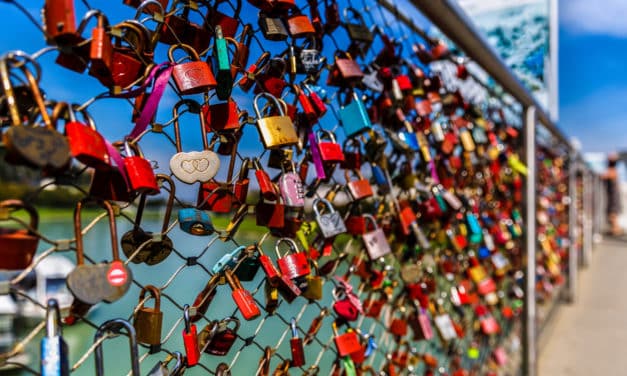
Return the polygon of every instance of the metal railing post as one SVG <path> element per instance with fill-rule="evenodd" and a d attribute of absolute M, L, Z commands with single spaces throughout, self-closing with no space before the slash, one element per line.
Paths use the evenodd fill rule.
<path fill-rule="evenodd" d="M 569 158 L 568 165 L 569 170 L 568 179 L 569 212 L 568 218 L 569 230 L 569 248 L 568 252 L 569 262 L 567 282 L 566 301 L 569 303 L 575 303 L 577 286 L 578 264 L 578 249 L 577 238 L 578 234 L 577 213 L 577 204 L 576 181 L 578 166 L 577 156 L 575 151 L 571 149 L 571 154 Z"/>
<path fill-rule="evenodd" d="M 582 263 L 584 267 L 588 267 L 590 264 L 592 256 L 592 235 L 593 237 L 592 224 L 593 221 L 592 216 L 593 192 L 592 188 L 593 180 L 593 176 L 591 172 L 585 169 L 582 171 L 583 187 L 582 197 L 583 203 L 583 252 Z"/>
<path fill-rule="evenodd" d="M 523 375 L 530 376 L 537 376 L 537 343 L 536 320 L 536 296 L 535 292 L 536 274 L 536 243 L 537 239 L 536 228 L 536 151 L 535 136 L 536 128 L 536 110 L 534 106 L 526 108 L 523 121 L 524 145 L 524 158 L 527 169 L 527 175 L 525 180 L 523 209 L 525 234 L 523 240 L 523 249 L 525 253 L 524 262 L 524 308 L 522 342 L 523 356 Z"/>

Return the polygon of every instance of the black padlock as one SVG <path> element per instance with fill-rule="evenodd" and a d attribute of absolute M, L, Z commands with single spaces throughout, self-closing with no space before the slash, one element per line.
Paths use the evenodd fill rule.
<path fill-rule="evenodd" d="M 56 299 L 49 299 L 47 303 L 46 314 L 46 334 L 41 341 L 41 355 L 40 372 L 42 376 L 69 376 L 70 372 L 69 370 L 68 347 L 62 336 L 59 308 L 58 303 Z"/>
<path fill-rule="evenodd" d="M 279 41 L 286 40 L 289 34 L 284 23 L 282 19 L 277 17 L 270 17 L 263 12 L 260 12 L 258 19 L 259 25 L 265 38 L 272 41 Z"/>

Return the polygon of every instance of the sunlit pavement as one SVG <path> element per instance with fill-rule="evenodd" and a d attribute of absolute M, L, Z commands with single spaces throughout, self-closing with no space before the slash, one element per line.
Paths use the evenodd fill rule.
<path fill-rule="evenodd" d="M 580 270 L 576 301 L 571 305 L 562 305 L 554 316 L 539 350 L 539 376 L 616 375 L 627 375 L 627 237 L 615 238 L 605 236 L 604 241 L 596 245 L 589 268 Z"/>

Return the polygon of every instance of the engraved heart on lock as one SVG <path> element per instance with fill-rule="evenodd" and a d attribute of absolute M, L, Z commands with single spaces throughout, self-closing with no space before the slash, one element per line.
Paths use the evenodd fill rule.
<path fill-rule="evenodd" d="M 170 169 L 175 176 L 184 183 L 191 184 L 198 182 L 206 182 L 212 179 L 218 172 L 220 165 L 220 160 L 216 152 L 209 149 L 206 132 L 205 121 L 205 117 L 200 114 L 200 104 L 192 100 L 182 100 L 177 103 L 173 109 L 175 136 L 177 152 L 170 160 Z M 187 106 L 189 112 L 200 115 L 200 120 L 201 133 L 204 150 L 202 151 L 182 152 L 179 121 L 179 108 L 184 105 Z"/>

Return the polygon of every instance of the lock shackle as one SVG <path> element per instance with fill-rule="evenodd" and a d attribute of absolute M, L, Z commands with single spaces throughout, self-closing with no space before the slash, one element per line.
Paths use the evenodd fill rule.
<path fill-rule="evenodd" d="M 229 365 L 223 362 L 219 363 L 216 369 L 215 374 L 217 376 L 231 376 Z"/>
<path fill-rule="evenodd" d="M 167 366 L 172 360 L 176 359 L 176 362 L 174 366 L 168 375 L 176 375 L 180 371 L 183 364 L 183 358 L 182 354 L 178 351 L 173 351 L 175 352 L 168 353 L 167 357 L 160 363 L 164 366 Z"/>
<path fill-rule="evenodd" d="M 290 319 L 290 327 L 292 332 L 292 336 L 293 338 L 297 338 L 299 337 L 298 332 L 296 320 L 295 316 Z"/>
<path fill-rule="evenodd" d="M 226 183 L 230 185 L 233 181 L 234 170 L 237 157 L 237 151 L 239 144 L 240 139 L 237 134 L 233 133 L 221 133 L 223 134 L 214 133 L 210 145 L 212 152 L 214 146 L 216 142 L 224 143 L 227 142 L 227 139 L 230 138 L 233 145 L 231 148 L 231 153 L 228 166 Z M 201 119 L 205 117 L 202 115 Z M 203 127 L 204 130 L 204 124 Z"/>
<path fill-rule="evenodd" d="M 54 105 L 51 117 L 52 123 L 55 129 L 58 129 L 58 119 L 65 115 L 68 122 L 75 122 L 77 121 L 73 106 L 72 106 L 66 102 L 58 102 Z"/>
<path fill-rule="evenodd" d="M 362 216 L 365 220 L 366 224 L 365 226 L 367 231 L 369 227 L 368 224 L 369 222 L 373 224 L 374 225 L 374 229 L 371 231 L 375 231 L 380 228 L 379 227 L 377 222 L 375 218 L 372 214 L 363 214 Z"/>
<path fill-rule="evenodd" d="M 155 0 L 144 0 L 137 8 L 136 15 L 135 13 L 134 19 L 139 21 L 142 24 L 148 20 L 153 20 L 161 25 L 164 21 L 165 17 L 165 10 L 160 2 Z M 138 20 L 144 11 L 149 5 L 154 6 L 157 10 L 157 12 L 154 11 L 154 8 L 149 11 L 149 16 L 142 20 Z M 154 15 L 157 14 L 157 16 Z"/>
<path fill-rule="evenodd" d="M 333 143 L 337 143 L 334 133 L 328 130 L 323 129 L 319 129 L 316 133 L 316 137 L 318 142 L 322 141 L 320 140 L 326 139 Z"/>
<path fill-rule="evenodd" d="M 231 322 L 235 322 L 235 326 L 232 330 L 236 333 L 237 333 L 240 327 L 240 320 L 235 317 L 229 316 L 217 322 L 218 331 L 222 328 L 226 328 Z"/>
<path fill-rule="evenodd" d="M 143 301 L 145 297 L 147 292 L 149 293 L 152 298 L 154 298 L 155 302 L 154 310 L 156 311 L 160 311 L 161 296 L 159 288 L 153 285 L 145 285 L 140 292 L 139 299 L 141 303 L 140 309 L 145 307 L 144 306 L 144 302 Z"/>
<path fill-rule="evenodd" d="M 169 47 L 168 52 L 168 59 L 173 63 L 177 64 L 186 59 L 188 59 L 191 61 L 201 61 L 199 55 L 193 47 L 183 43 L 175 44 Z M 182 49 L 189 54 L 178 60 L 178 61 L 174 59 L 174 51 L 178 49 Z"/>
<path fill-rule="evenodd" d="M 184 316 L 184 329 L 186 334 L 192 333 L 191 332 L 191 325 L 190 314 L 189 312 L 190 308 L 189 304 L 185 304 L 184 307 L 183 318 Z"/>
<path fill-rule="evenodd" d="M 255 96 L 253 102 L 255 113 L 258 119 L 262 119 L 262 116 L 258 106 L 258 102 L 261 97 L 266 98 L 269 103 L 268 104 L 275 107 L 278 111 L 280 116 L 285 116 L 284 106 L 282 106 L 277 98 L 273 95 L 265 92 L 261 92 Z"/>
<path fill-rule="evenodd" d="M 47 302 L 45 318 L 46 326 L 46 337 L 50 338 L 57 336 L 61 336 L 62 332 L 61 319 L 59 305 L 57 300 L 53 298 L 49 298 Z"/>
<path fill-rule="evenodd" d="M 226 267 L 224 269 L 224 275 L 228 284 L 233 290 L 242 289 L 243 287 L 240 282 L 238 278 L 234 275 L 232 270 L 230 268 Z"/>
<path fill-rule="evenodd" d="M 19 126 L 23 125 L 23 119 L 19 112 L 13 86 L 10 76 L 9 64 L 12 60 L 15 64 L 20 62 L 14 57 L 23 57 L 29 61 L 34 61 L 33 58 L 20 51 L 17 53 L 10 53 L 0 59 L 0 76 L 3 90 L 5 94 L 12 126 Z M 43 97 L 40 90 L 37 77 L 41 77 L 41 69 L 38 63 L 32 62 L 37 72 L 35 77 L 26 66 L 26 62 L 22 62 L 19 67 L 27 81 L 33 97 L 36 103 L 36 107 L 39 111 L 46 127 L 50 129 L 55 129 L 48 114 Z"/>
<path fill-rule="evenodd" d="M 21 50 L 14 50 L 3 54 L 5 55 L 0 56 L 0 59 L 6 60 L 9 68 L 14 69 L 20 69 L 30 63 L 34 69 L 26 69 L 30 71 L 34 78 L 37 83 L 41 81 L 41 75 L 42 71 L 40 65 L 35 58 L 25 52 Z"/>
<path fill-rule="evenodd" d="M 106 30 L 110 26 L 109 21 L 106 15 L 102 11 L 95 9 L 91 9 L 86 12 L 81 21 L 78 27 L 76 32 L 78 35 L 82 35 L 89 22 L 92 18 L 97 17 L 97 27 L 101 27 Z"/>
<path fill-rule="evenodd" d="M 244 246 L 238 246 L 238 247 L 222 256 L 214 265 L 212 268 L 212 273 L 217 274 L 221 273 L 228 264 L 239 255 L 242 251 L 247 248 Z"/>
<path fill-rule="evenodd" d="M 28 234 L 37 236 L 36 235 L 35 231 L 37 231 L 39 222 L 39 217 L 38 212 L 35 207 L 21 200 L 15 199 L 10 199 L 8 200 L 0 201 L 0 209 L 6 208 L 13 209 L 21 209 L 25 210 L 28 214 L 30 219 L 28 227 Z"/>
<path fill-rule="evenodd" d="M 74 212 L 74 229 L 75 235 L 76 255 L 77 265 L 84 265 L 84 256 L 83 237 L 81 227 L 81 212 L 84 205 L 88 202 L 94 200 L 87 198 L 77 202 Z M 103 200 L 98 200 L 97 203 L 107 211 L 109 224 L 111 242 L 112 244 L 112 249 L 113 261 L 119 261 L 119 253 L 117 237 L 117 228 L 115 218 L 115 213 L 113 208 L 109 201 Z"/>
<path fill-rule="evenodd" d="M 94 342 L 97 342 L 101 337 L 105 336 L 108 332 L 112 332 L 116 334 L 120 334 L 121 330 L 125 329 L 128 335 L 131 359 L 131 376 L 141 376 L 138 358 L 138 348 L 135 329 L 129 322 L 120 318 L 108 320 L 99 326 L 94 337 Z M 95 351 L 96 375 L 99 376 L 104 376 L 104 368 L 102 343 L 99 343 L 96 347 Z"/>
<path fill-rule="evenodd" d="M 344 175 L 347 183 L 350 182 L 351 178 L 350 180 L 351 174 L 354 176 L 355 176 L 360 180 L 364 180 L 363 174 L 361 173 L 360 169 L 346 169 Z"/>
<path fill-rule="evenodd" d="M 319 208 L 319 204 L 323 204 L 329 211 L 329 213 L 333 213 L 336 211 L 335 210 L 331 203 L 327 200 L 323 198 L 316 198 L 315 200 L 314 198 L 313 207 L 314 213 L 318 218 L 321 214 Z"/>
<path fill-rule="evenodd" d="M 289 253 L 285 253 L 282 257 L 279 251 L 279 247 L 281 243 L 287 243 L 290 250 L 288 251 L 291 253 L 298 253 L 298 248 L 296 243 L 293 239 L 285 237 L 282 237 L 277 240 L 275 244 L 275 251 L 276 255 L 280 258 L 283 257 Z"/>
<path fill-rule="evenodd" d="M 171 217 L 172 210 L 174 203 L 176 190 L 176 186 L 172 180 L 168 175 L 162 174 L 156 174 L 155 176 L 157 183 L 160 188 L 163 184 L 163 182 L 167 182 L 169 186 L 169 192 L 168 199 L 166 203 L 166 208 L 165 212 L 163 216 L 163 220 L 161 229 L 161 233 L 165 234 L 169 226 Z M 133 230 L 135 231 L 140 230 L 140 228 L 143 216 L 143 212 L 146 204 L 147 193 L 143 193 L 140 197 L 140 200 L 138 204 L 137 212 L 135 218 Z"/>
<path fill-rule="evenodd" d="M 183 113 L 179 113 L 180 107 L 185 106 L 187 107 L 187 111 L 193 114 L 198 114 L 200 119 L 201 133 L 203 145 L 203 150 L 209 150 L 209 146 L 207 138 L 207 133 L 205 125 L 205 117 L 201 113 L 201 105 L 197 101 L 190 99 L 182 99 L 173 106 L 173 113 L 174 123 L 175 143 L 176 149 L 178 153 L 182 152 L 182 146 L 180 133 L 179 116 Z"/>
<path fill-rule="evenodd" d="M 146 27 L 141 23 L 135 20 L 126 20 L 115 25 L 110 28 L 110 33 L 115 41 L 115 47 L 121 47 L 122 39 L 130 46 L 132 50 L 142 62 L 145 62 L 143 56 L 146 51 L 147 44 L 150 39 L 150 33 Z M 130 32 L 129 31 L 137 36 L 138 45 L 132 45 L 129 41 L 129 39 L 125 37 L 126 32 Z"/>

